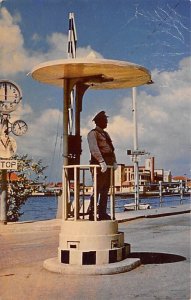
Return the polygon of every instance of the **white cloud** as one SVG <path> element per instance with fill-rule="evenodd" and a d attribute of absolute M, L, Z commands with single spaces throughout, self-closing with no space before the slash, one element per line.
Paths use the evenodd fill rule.
<path fill-rule="evenodd" d="M 18 110 L 11 114 L 10 122 L 12 123 L 16 120 L 21 119 L 25 120 L 28 126 L 28 130 L 26 134 L 22 136 L 18 137 L 13 137 L 17 140 L 18 148 L 18 153 L 25 153 L 23 154 L 29 153 L 33 157 L 44 158 L 47 162 L 50 158 L 54 150 L 56 139 L 61 136 L 62 118 L 62 113 L 57 109 L 48 109 L 43 112 L 40 116 L 36 116 L 36 114 L 28 104 L 24 108 L 25 113 L 23 116 L 23 111 L 20 115 Z"/>
<path fill-rule="evenodd" d="M 42 62 L 56 59 L 67 58 L 67 52 L 68 36 L 61 33 L 56 32 L 47 37 L 46 40 L 48 46 L 46 52 L 37 51 L 33 51 L 29 49 L 25 48 L 23 35 L 19 26 L 19 22 L 21 21 L 21 17 L 19 15 L 11 16 L 7 9 L 3 7 L 0 11 L 0 30 L 1 34 L 0 41 L 0 64 L 1 76 L 5 76 L 4 77 L 17 74 L 19 72 L 23 72 L 27 73 L 36 65 Z M 101 57 L 101 55 L 93 50 L 90 46 L 85 47 L 77 49 L 78 57 L 85 57 L 93 51 L 97 57 Z M 34 33 L 31 38 L 35 43 L 36 43 L 42 39 L 37 33 Z"/>
<path fill-rule="evenodd" d="M 108 131 L 109 131 L 111 135 L 113 140 L 117 142 L 118 145 L 122 145 L 124 144 L 132 138 L 133 130 L 133 122 L 123 116 L 119 115 L 117 115 L 110 119 L 109 118 Z"/>
<path fill-rule="evenodd" d="M 38 62 L 38 58 L 31 56 L 29 52 L 25 49 L 23 36 L 19 26 L 17 23 L 20 21 L 20 15 L 13 16 L 12 17 L 6 8 L 2 8 L 0 11 L 0 30 L 1 34 L 0 43 L 0 64 L 1 76 L 13 75 L 19 72 L 26 72 L 34 65 Z"/>
<path fill-rule="evenodd" d="M 65 35 L 64 34 L 55 32 L 56 33 L 54 33 L 46 38 L 47 40 L 48 46 L 49 44 L 49 49 L 47 55 L 48 55 L 48 59 L 54 59 L 63 58 L 67 58 L 67 50 L 66 46 L 68 42 L 68 37 Z"/>
<path fill-rule="evenodd" d="M 14 116 L 18 118 L 22 118 L 20 117 L 25 116 L 33 114 L 33 111 L 30 105 L 29 104 L 21 103 L 17 108 L 16 110 L 11 113 L 11 117 L 15 117 Z"/>
<path fill-rule="evenodd" d="M 38 33 L 34 33 L 32 37 L 31 38 L 33 42 L 38 42 L 42 39 L 41 38 Z"/>
<path fill-rule="evenodd" d="M 61 131 L 60 128 L 62 124 L 62 120 L 61 117 L 62 115 L 60 111 L 56 109 L 46 109 L 40 116 L 36 117 L 34 113 L 33 114 L 32 120 L 28 125 L 29 128 L 27 133 L 22 142 L 22 152 L 26 153 L 30 153 L 34 156 L 38 156 L 44 158 L 49 158 L 54 150 L 55 140 L 56 142 L 57 135 L 61 135 Z"/>
<path fill-rule="evenodd" d="M 88 46 L 84 48 L 81 47 L 77 48 L 77 56 L 80 57 L 84 58 L 85 57 L 99 58 L 103 58 L 103 56 L 99 53 L 95 51 L 90 47 L 92 46 Z"/>

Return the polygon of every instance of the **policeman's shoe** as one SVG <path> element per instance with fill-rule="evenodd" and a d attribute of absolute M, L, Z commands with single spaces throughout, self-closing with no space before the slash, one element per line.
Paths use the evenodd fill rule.
<path fill-rule="evenodd" d="M 90 213 L 89 215 L 89 219 L 90 221 L 94 221 L 94 214 Z"/>
<path fill-rule="evenodd" d="M 100 214 L 99 216 L 99 220 L 111 220 L 111 218 L 108 214 L 104 213 L 106 214 Z"/>

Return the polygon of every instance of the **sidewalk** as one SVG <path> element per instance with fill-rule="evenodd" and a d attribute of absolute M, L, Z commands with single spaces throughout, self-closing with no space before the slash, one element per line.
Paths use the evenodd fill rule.
<path fill-rule="evenodd" d="M 183 205 L 179 205 L 171 207 L 163 207 L 152 209 L 133 211 L 126 211 L 114 214 L 117 221 L 121 223 L 133 220 L 145 218 L 152 218 L 161 217 L 179 214 L 187 213 L 191 212 L 191 207 L 188 203 Z M 61 224 L 61 219 L 53 219 L 49 220 L 35 221 L 31 221 L 17 222 L 9 223 L 6 225 L 0 224 L 0 234 L 3 233 L 25 232 L 34 231 L 40 231 L 57 230 L 60 228 Z"/>
<path fill-rule="evenodd" d="M 161 207 L 153 209 L 142 210 L 134 211 L 127 211 L 120 213 L 116 213 L 116 218 L 119 222 L 123 222 L 140 218 L 149 218 L 162 217 L 170 215 L 174 215 L 184 213 L 189 213 L 191 210 L 191 205 L 189 204 L 181 204 L 183 205 L 179 205 L 170 207 Z"/>

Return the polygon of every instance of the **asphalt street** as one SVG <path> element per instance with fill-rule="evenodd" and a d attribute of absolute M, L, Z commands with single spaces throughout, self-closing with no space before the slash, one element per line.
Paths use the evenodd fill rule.
<path fill-rule="evenodd" d="M 134 299 L 147 300 L 187 300 L 191 299 L 190 292 L 190 213 L 156 218 L 145 218 L 133 220 L 119 224 L 119 230 L 125 232 L 125 241 L 131 244 L 131 257 L 140 257 L 142 262 L 141 266 L 129 272 L 112 275 L 93 275 L 89 276 L 67 275 L 52 273 L 43 268 L 43 260 L 56 256 L 58 244 L 60 227 L 60 220 L 54 220 L 11 225 L 4 226 L 0 234 L 0 264 L 1 268 L 0 273 L 0 300 L 56 300 L 67 299 L 76 300 L 97 299 L 101 300 L 124 299 L 130 300 Z"/>

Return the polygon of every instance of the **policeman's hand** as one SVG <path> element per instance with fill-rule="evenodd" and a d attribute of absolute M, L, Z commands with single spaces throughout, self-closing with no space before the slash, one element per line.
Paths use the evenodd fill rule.
<path fill-rule="evenodd" d="M 113 165 L 114 171 L 117 170 L 118 166 L 118 165 L 115 161 Z"/>
<path fill-rule="evenodd" d="M 100 163 L 101 171 L 102 173 L 106 172 L 107 168 L 107 166 L 105 162 L 104 161 Z"/>

